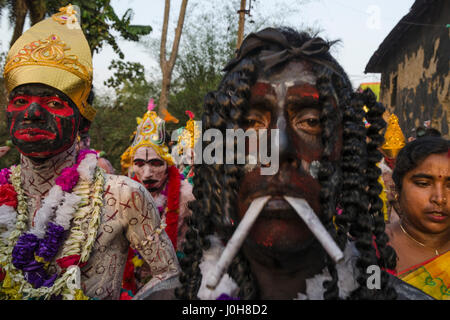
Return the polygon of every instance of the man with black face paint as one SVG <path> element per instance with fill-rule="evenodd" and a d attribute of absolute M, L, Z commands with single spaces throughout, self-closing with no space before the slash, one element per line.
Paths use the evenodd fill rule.
<path fill-rule="evenodd" d="M 122 277 L 129 247 L 133 247 L 150 266 L 152 278 L 145 286 L 145 291 L 155 297 L 177 284 L 179 268 L 175 252 L 150 194 L 139 184 L 126 177 L 106 174 L 98 165 L 98 154 L 93 150 L 76 148 L 78 132 L 85 132 L 96 111 L 88 103 L 92 82 L 92 60 L 90 48 L 74 15 L 74 7 L 69 5 L 53 16 L 33 26 L 19 38 L 10 50 L 4 72 L 5 83 L 10 99 L 7 108 L 7 121 L 12 141 L 21 154 L 21 164 L 0 171 L 0 299 L 119 299 Z"/>
<path fill-rule="evenodd" d="M 179 261 L 184 272 L 180 277 L 182 285 L 174 292 L 179 299 L 268 299 L 272 300 L 371 299 L 430 299 L 426 295 L 402 283 L 387 272 L 395 267 L 395 252 L 387 243 L 379 195 L 378 170 L 376 164 L 382 156 L 377 150 L 381 140 L 380 131 L 385 123 L 380 119 L 384 109 L 371 92 L 353 93 L 350 82 L 345 72 L 328 51 L 333 44 L 305 33 L 286 28 L 268 28 L 246 37 L 234 58 L 225 67 L 226 73 L 217 90 L 208 94 L 205 99 L 202 130 L 217 129 L 224 134 L 227 129 L 236 128 L 273 131 L 278 132 L 278 142 L 270 146 L 271 150 L 278 149 L 279 169 L 274 175 L 261 175 L 264 164 L 250 166 L 234 164 L 196 165 L 194 169 L 194 194 L 199 196 L 192 204 L 193 211 L 191 228 L 186 232 L 185 257 Z M 367 117 L 372 126 L 366 131 L 363 121 L 365 104 L 370 108 Z"/>
<path fill-rule="evenodd" d="M 121 158 L 123 163 L 131 164 L 129 174 L 132 179 L 141 183 L 151 194 L 157 206 L 161 219 L 166 225 L 165 229 L 178 255 L 180 254 L 179 249 L 184 241 L 187 227 L 187 218 L 192 214 L 188 206 L 188 202 L 194 200 L 191 184 L 187 180 L 182 178 L 166 143 L 165 121 L 157 116 L 149 102 L 149 107 L 138 126 L 134 140 L 130 147 L 125 151 Z M 131 295 L 135 294 L 149 273 L 149 266 L 145 263 L 140 263 L 140 255 L 131 248 L 124 276 L 123 287 Z M 122 171 L 128 170 L 122 167 Z M 124 300 L 128 297 L 124 295 Z M 137 297 L 141 296 L 140 292 Z"/>

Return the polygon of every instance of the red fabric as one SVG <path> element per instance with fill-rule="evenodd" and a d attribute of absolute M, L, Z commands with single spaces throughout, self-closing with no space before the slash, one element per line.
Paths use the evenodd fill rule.
<path fill-rule="evenodd" d="M 168 194 L 167 205 L 166 226 L 165 230 L 171 241 L 175 250 L 177 249 L 178 220 L 179 218 L 179 205 L 181 182 L 181 177 L 179 172 L 176 166 L 168 166 Z M 136 176 L 131 178 L 135 181 L 142 183 Z"/>
<path fill-rule="evenodd" d="M 0 206 L 5 205 L 13 207 L 16 209 L 17 207 L 18 202 L 17 198 L 17 194 L 14 188 L 11 184 L 7 184 L 0 186 Z"/>
<path fill-rule="evenodd" d="M 61 269 L 66 269 L 70 266 L 74 265 L 78 265 L 81 268 L 85 266 L 86 265 L 86 261 L 85 263 L 79 263 L 81 256 L 79 255 L 70 255 L 72 256 L 67 256 L 56 260 L 57 264 L 59 265 Z"/>
<path fill-rule="evenodd" d="M 165 230 L 171 241 L 175 250 L 177 249 L 178 220 L 179 218 L 179 202 L 180 196 L 181 178 L 178 169 L 174 166 L 170 166 L 168 169 L 168 174 L 169 178 L 168 185 L 168 194 L 167 207 L 168 209 L 166 217 L 166 226 Z"/>
<path fill-rule="evenodd" d="M 134 250 L 130 247 L 128 251 L 128 254 L 126 263 L 123 276 L 122 284 L 122 288 L 128 291 L 129 290 L 134 294 L 135 294 L 137 290 L 135 278 L 134 273 L 134 265 L 132 261 L 132 260 L 134 256 Z M 123 292 L 120 299 L 123 300 L 130 300 L 125 297 L 124 298 L 126 299 L 122 299 L 122 298 Z M 128 293 L 125 295 L 129 297 Z"/>
<path fill-rule="evenodd" d="M 386 164 L 393 170 L 394 170 L 395 164 L 395 158 L 384 157 Z"/>

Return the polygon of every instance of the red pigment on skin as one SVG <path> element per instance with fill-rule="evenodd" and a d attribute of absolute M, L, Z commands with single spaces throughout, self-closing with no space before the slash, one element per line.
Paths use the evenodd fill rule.
<path fill-rule="evenodd" d="M 308 84 L 302 84 L 304 85 L 294 86 L 289 88 L 286 95 L 291 94 L 299 95 L 301 97 L 311 97 L 318 101 L 319 97 L 319 93 L 317 89 L 313 86 Z"/>
<path fill-rule="evenodd" d="M 53 114 L 60 116 L 67 117 L 71 116 L 74 114 L 73 110 L 68 104 L 66 101 L 64 101 L 57 97 L 47 97 L 43 106 L 46 110 Z M 51 107 L 47 104 L 53 101 L 56 101 L 62 104 L 64 107 L 60 109 L 51 108 Z"/>
<path fill-rule="evenodd" d="M 44 108 L 49 112 L 53 114 L 61 116 L 66 117 L 73 115 L 73 109 L 69 106 L 67 102 L 55 96 L 49 97 L 31 96 L 25 95 L 21 95 L 23 96 L 18 96 L 11 100 L 6 111 L 10 112 L 17 111 L 22 111 L 26 109 L 33 103 L 37 103 Z M 16 101 L 20 99 L 28 100 L 26 105 L 18 107 L 14 105 L 15 100 Z M 59 109 L 53 108 L 47 105 L 50 103 L 55 101 L 59 103 L 64 106 Z M 41 114 L 36 114 L 38 117 Z"/>
<path fill-rule="evenodd" d="M 9 105 L 8 103 L 7 110 L 5 111 L 9 112 L 18 111 L 22 111 L 26 109 L 31 104 L 29 103 L 27 104 L 19 107 L 15 106 L 14 103 L 16 101 L 19 99 L 23 99 L 27 100 L 27 97 L 25 96 L 18 96 L 11 100 L 10 99 Z"/>
<path fill-rule="evenodd" d="M 251 94 L 253 95 L 264 96 L 269 93 L 273 93 L 273 89 L 269 83 L 256 83 L 252 89 Z"/>
<path fill-rule="evenodd" d="M 13 117 L 12 120 L 10 128 L 10 132 L 9 130 L 10 134 L 11 137 L 13 133 L 12 132 L 12 131 L 14 127 L 15 121 L 15 117 Z"/>
<path fill-rule="evenodd" d="M 267 247 L 272 247 L 273 245 L 273 237 L 270 233 L 266 239 L 265 239 L 260 243 L 259 244 L 264 246 Z"/>
<path fill-rule="evenodd" d="M 55 120 L 56 120 L 58 132 L 60 137 L 62 137 L 62 132 L 61 119 L 58 117 L 56 117 Z"/>
<path fill-rule="evenodd" d="M 277 235 L 284 235 L 289 231 L 289 227 L 283 223 L 282 222 L 275 224 L 273 229 L 269 232 L 260 238 L 255 241 L 260 245 L 267 247 L 273 247 L 275 239 L 280 237 Z"/>
<path fill-rule="evenodd" d="M 50 140 L 54 140 L 57 136 L 53 133 L 45 130 L 32 128 L 28 128 L 26 129 L 19 130 L 14 133 L 14 135 L 17 139 L 29 142 L 33 142 L 42 140 L 46 139 Z"/>

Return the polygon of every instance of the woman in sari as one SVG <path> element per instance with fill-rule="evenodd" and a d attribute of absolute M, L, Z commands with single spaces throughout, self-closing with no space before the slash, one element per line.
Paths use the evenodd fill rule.
<path fill-rule="evenodd" d="M 396 189 L 400 220 L 388 226 L 387 231 L 392 245 L 396 251 L 398 258 L 396 272 L 399 278 L 423 291 L 436 299 L 445 300 L 450 300 L 450 181 L 450 141 L 439 137 L 426 137 L 408 143 L 399 153 L 393 175 Z"/>

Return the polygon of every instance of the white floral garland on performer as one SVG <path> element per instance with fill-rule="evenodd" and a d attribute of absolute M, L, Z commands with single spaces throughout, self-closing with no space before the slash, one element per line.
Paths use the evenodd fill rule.
<path fill-rule="evenodd" d="M 3 282 L 0 282 L 0 298 L 17 299 L 50 299 L 57 296 L 71 300 L 88 300 L 81 290 L 80 275 L 80 268 L 87 262 L 94 243 L 101 217 L 101 212 L 103 204 L 104 178 L 104 173 L 97 165 L 97 153 L 87 151 L 83 155 L 83 159 L 78 161 L 73 167 L 65 169 L 66 177 L 55 184 L 50 190 L 41 207 L 36 214 L 35 224 L 27 234 L 28 208 L 25 194 L 21 187 L 20 166 L 13 167 L 11 174 L 11 183 L 17 194 L 17 212 L 11 205 L 0 205 L 0 225 L 6 226 L 6 231 L 0 238 L 0 267 L 4 274 Z M 36 288 L 29 281 L 29 273 L 16 268 L 13 262 L 14 258 L 13 252 L 24 235 L 42 242 L 48 238 L 49 229 L 52 225 L 62 231 L 69 230 L 69 235 L 62 248 L 62 258 L 56 260 L 64 272 L 57 278 L 49 282 L 52 286 L 40 286 Z M 35 258 L 31 263 L 35 265 L 41 263 L 46 267 L 51 262 L 35 254 Z M 83 231 L 82 224 L 88 222 L 87 231 Z M 93 190 L 92 200 L 88 199 Z"/>

